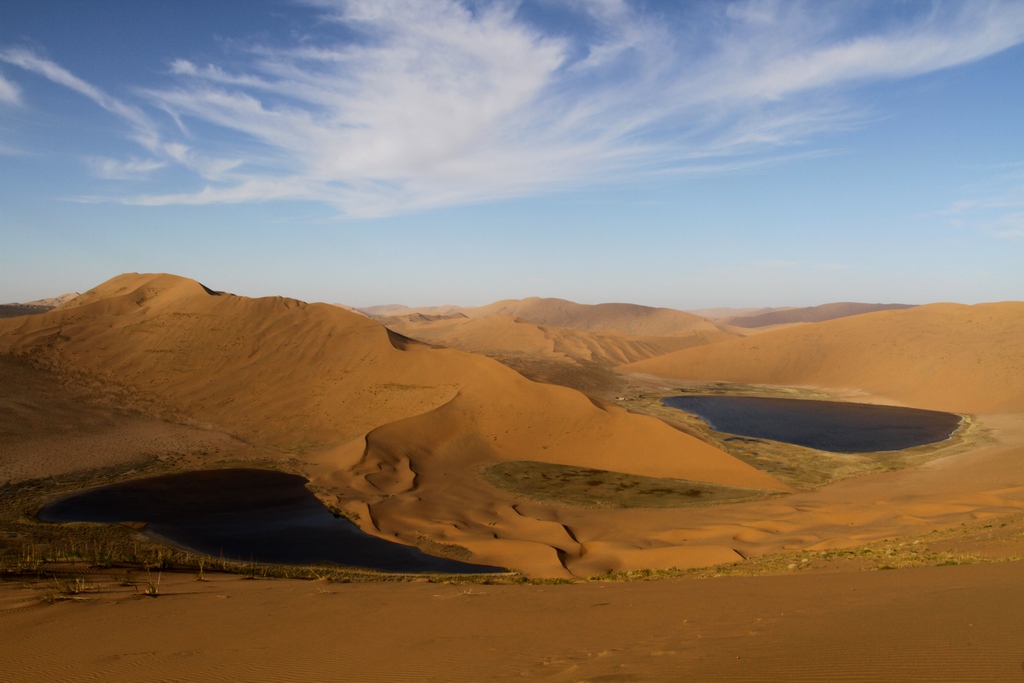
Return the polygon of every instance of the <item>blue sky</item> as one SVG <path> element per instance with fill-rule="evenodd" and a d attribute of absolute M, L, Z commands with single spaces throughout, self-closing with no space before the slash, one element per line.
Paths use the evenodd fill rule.
<path fill-rule="evenodd" d="M 0 301 L 23 301 L 87 288 L 124 271 L 171 271 L 238 294 L 285 296 L 363 306 L 380 303 L 479 305 L 503 298 L 554 296 L 589 303 L 620 301 L 675 307 L 815 305 L 833 300 L 973 303 L 1024 297 L 1024 1 L 851 0 L 847 2 L 551 0 L 460 3 L 454 0 L 257 0 L 242 2 L 4 0 L 0 13 Z"/>

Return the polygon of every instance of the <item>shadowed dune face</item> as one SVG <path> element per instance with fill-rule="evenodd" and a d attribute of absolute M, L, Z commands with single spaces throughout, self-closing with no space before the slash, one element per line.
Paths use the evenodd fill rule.
<path fill-rule="evenodd" d="M 45 314 L 0 322 L 0 352 L 17 356 L 70 380 L 86 380 L 120 396 L 122 404 L 149 414 L 223 430 L 269 449 L 268 457 L 303 457 L 315 482 L 340 492 L 339 504 L 360 512 L 366 531 L 412 543 L 422 534 L 466 545 L 486 562 L 554 576 L 587 554 L 581 543 L 563 542 L 568 532 L 560 525 L 516 512 L 516 500 L 481 481 L 479 467 L 507 460 L 528 460 L 763 490 L 787 490 L 773 478 L 657 420 L 598 404 L 576 391 L 532 382 L 489 358 L 407 342 L 366 317 L 334 307 L 277 297 L 253 299 L 217 293 L 193 281 L 170 275 L 122 275 Z M 645 566 L 644 557 L 595 564 L 596 552 L 587 559 L 595 567 Z"/>
<path fill-rule="evenodd" d="M 621 370 L 677 379 L 860 389 L 910 406 L 950 412 L 989 413 L 1024 411 L 1024 302 L 1008 302 L 976 305 L 935 304 L 903 310 L 884 311 L 769 332 L 757 336 L 685 350 L 623 366 Z"/>

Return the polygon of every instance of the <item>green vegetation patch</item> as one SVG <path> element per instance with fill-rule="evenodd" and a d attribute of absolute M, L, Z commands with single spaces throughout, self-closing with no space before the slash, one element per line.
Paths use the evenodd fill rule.
<path fill-rule="evenodd" d="M 530 461 L 510 461 L 487 467 L 484 471 L 485 479 L 498 488 L 540 501 L 590 508 L 673 508 L 752 500 L 778 494 L 772 492 L 677 479 L 647 477 L 618 472 Z"/>

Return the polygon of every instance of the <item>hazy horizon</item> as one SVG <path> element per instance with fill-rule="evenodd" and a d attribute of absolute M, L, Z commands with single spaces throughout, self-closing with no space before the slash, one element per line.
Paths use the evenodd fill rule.
<path fill-rule="evenodd" d="M 471 306 L 541 295 L 584 303 L 625 302 L 680 309 L 809 306 L 832 302 L 969 303 L 1024 299 L 1024 90 L 1018 86 L 1024 63 L 1024 4 L 1009 1 L 811 2 L 656 2 L 537 0 L 521 2 L 266 0 L 237 4 L 9 1 L 0 5 L 0 301 L 28 301 L 89 288 L 123 272 L 170 272 L 246 296 L 278 295 L 364 307 L 383 304 Z"/>

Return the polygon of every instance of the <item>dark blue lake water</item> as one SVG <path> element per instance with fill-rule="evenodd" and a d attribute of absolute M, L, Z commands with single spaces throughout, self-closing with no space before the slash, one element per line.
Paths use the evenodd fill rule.
<path fill-rule="evenodd" d="M 503 572 L 507 570 L 430 556 L 417 549 L 370 536 L 344 518 L 336 518 L 305 486 L 306 478 L 274 471 L 241 468 L 184 473 L 136 480 L 82 491 L 43 507 L 38 516 L 44 521 L 113 523 L 131 521 L 147 523 L 147 529 L 177 545 L 212 556 L 247 562 L 296 565 L 332 563 L 337 565 L 403 573 L 433 572 L 461 574 Z"/>
<path fill-rule="evenodd" d="M 898 450 L 942 441 L 950 437 L 960 423 L 960 416 L 942 412 L 897 407 L 827 401 L 731 396 L 678 396 L 663 399 L 664 405 L 697 415 L 716 431 L 748 437 L 774 440 L 830 452 L 855 453 Z"/>

